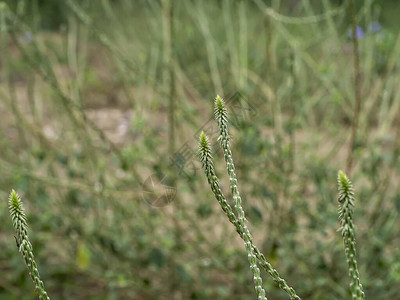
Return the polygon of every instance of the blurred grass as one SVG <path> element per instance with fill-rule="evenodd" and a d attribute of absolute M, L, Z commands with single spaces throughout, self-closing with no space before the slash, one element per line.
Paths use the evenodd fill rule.
<path fill-rule="evenodd" d="M 268 259 L 304 299 L 349 299 L 346 264 L 338 228 L 336 200 L 336 171 L 345 167 L 354 103 L 352 56 L 352 44 L 348 36 L 350 21 L 345 2 L 335 1 L 165 1 L 172 4 L 172 32 L 169 43 L 165 26 L 167 11 L 158 1 L 103 1 L 53 1 L 47 6 L 39 1 L 20 1 L 9 10 L 1 9 L 0 129 L 0 212 L 0 299 L 33 299 L 32 286 L 16 250 L 7 211 L 7 197 L 11 187 L 20 192 L 25 200 L 34 251 L 49 294 L 54 299 L 249 299 L 255 297 L 244 249 L 207 188 L 196 157 L 186 158 L 185 173 L 171 165 L 171 159 L 186 145 L 195 150 L 197 134 L 210 116 L 212 101 L 216 94 L 230 95 L 240 91 L 242 107 L 250 103 L 256 114 L 235 109 L 239 121 L 233 132 L 233 151 L 236 158 L 244 205 L 256 242 Z M 371 299 L 399 299 L 396 287 L 400 280 L 399 222 L 400 196 L 398 189 L 400 137 L 399 111 L 400 93 L 398 88 L 400 39 L 398 24 L 392 18 L 396 6 L 378 1 L 364 1 L 356 9 L 356 20 L 366 33 L 359 41 L 362 105 L 354 158 L 353 180 L 359 203 L 355 210 L 360 271 L 367 297 Z M 165 184 L 178 188 L 171 204 L 156 209 L 148 204 L 165 193 Z M 264 274 L 264 288 L 271 299 L 287 299 Z M 378 33 L 367 32 L 368 24 L 378 20 L 382 26 Z M 161 182 L 152 187 L 148 176 Z M 171 127 L 175 130 L 173 144 L 170 139 Z M 218 173 L 225 168 L 222 164 L 216 166 Z M 228 189 L 229 183 L 222 181 L 223 188 Z M 171 94 L 175 105 L 171 111 Z"/>

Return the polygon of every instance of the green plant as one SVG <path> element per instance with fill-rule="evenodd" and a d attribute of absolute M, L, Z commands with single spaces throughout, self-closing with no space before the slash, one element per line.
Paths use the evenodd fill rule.
<path fill-rule="evenodd" d="M 9 210 L 13 223 L 14 228 L 17 236 L 15 237 L 17 245 L 19 251 L 22 255 L 24 259 L 30 275 L 35 285 L 35 287 L 39 294 L 39 299 L 50 299 L 45 290 L 44 283 L 40 278 L 38 269 L 33 253 L 33 249 L 28 237 L 27 228 L 27 222 L 23 207 L 22 202 L 18 194 L 13 190 L 12 190 L 9 197 Z"/>
<path fill-rule="evenodd" d="M 211 191 L 205 194 L 201 176 L 195 176 L 201 164 L 187 155 L 182 161 L 182 177 L 177 173 L 177 199 L 167 207 L 153 208 L 143 198 L 143 184 L 152 173 L 167 186 L 174 186 L 173 180 L 163 181 L 163 174 L 176 173 L 169 165 L 171 154 L 189 142 L 208 116 L 210 93 L 223 95 L 231 118 L 231 93 L 238 91 L 257 111 L 250 116 L 241 108 L 237 115 L 243 118 L 228 129 L 234 136 L 233 151 L 247 223 L 258 249 L 253 248 L 269 299 L 283 300 L 286 296 L 262 270 L 273 273 L 274 269 L 262 260 L 261 251 L 304 299 L 349 299 L 347 269 L 341 236 L 335 233 L 337 221 L 337 166 L 342 165 L 347 174 L 363 184 L 356 191 L 364 205 L 357 205 L 357 245 L 363 245 L 357 256 L 365 293 L 372 299 L 397 299 L 400 280 L 400 252 L 398 248 L 400 233 L 400 193 L 398 189 L 400 136 L 399 116 L 400 32 L 395 17 L 399 13 L 393 1 L 363 1 L 355 3 L 355 23 L 366 31 L 370 22 L 379 21 L 383 30 L 358 40 L 361 80 L 361 107 L 354 146 L 350 146 L 356 108 L 354 93 L 353 42 L 347 34 L 352 25 L 347 1 L 275 1 L 184 1 L 182 5 L 173 5 L 173 19 L 164 3 L 176 1 L 77 1 L 66 1 L 65 22 L 58 31 L 41 30 L 51 17 L 41 9 L 30 10 L 39 0 L 7 1 L 25 8 L 22 12 L 1 6 L 0 105 L 0 197 L 7 200 L 11 187 L 29 200 L 29 227 L 40 230 L 42 238 L 34 243 L 35 258 L 46 273 L 46 287 L 53 297 L 133 299 L 252 299 L 254 288 L 242 242 L 225 218 Z M 7 201 L 0 201 L 0 275 L 0 299 L 22 299 L 31 286 L 23 264 L 14 264 L 19 258 L 11 239 Z M 217 173 L 222 173 L 223 157 L 214 160 Z M 352 172 L 344 163 L 352 148 Z M 163 192 L 164 185 L 155 186 L 154 195 Z M 173 23 L 170 40 L 167 24 Z M 235 211 L 231 196 L 226 199 Z M 216 235 L 208 234 L 217 227 Z"/>
<path fill-rule="evenodd" d="M 215 101 L 215 118 L 217 121 L 219 129 L 219 135 L 218 140 L 223 151 L 227 170 L 230 178 L 230 185 L 235 207 L 236 215 L 233 211 L 222 192 L 214 167 L 213 159 L 209 140 L 205 133 L 201 132 L 199 140 L 199 154 L 203 169 L 216 199 L 231 223 L 235 225 L 236 230 L 244 241 L 248 256 L 251 270 L 253 274 L 254 278 L 255 289 L 259 299 L 266 299 L 265 291 L 262 286 L 262 281 L 257 263 L 264 267 L 268 273 L 272 276 L 282 290 L 286 291 L 290 295 L 291 299 L 300 299 L 292 287 L 291 289 L 266 260 L 254 244 L 251 234 L 246 224 L 246 220 L 238 187 L 237 180 L 230 143 L 228 129 L 228 114 L 223 99 L 217 95 Z M 362 286 L 360 282 L 356 259 L 355 240 L 355 232 L 353 221 L 354 191 L 351 183 L 347 176 L 340 170 L 338 174 L 339 198 L 339 217 L 351 281 L 350 288 L 353 299 L 363 299 L 365 298 Z"/>
<path fill-rule="evenodd" d="M 237 180 L 235 172 L 235 168 L 230 147 L 228 128 L 228 117 L 224 102 L 221 97 L 217 96 L 215 100 L 215 117 L 217 121 L 219 129 L 219 136 L 218 140 L 223 150 L 225 161 L 230 179 L 230 185 L 235 205 L 236 215 L 233 212 L 231 207 L 228 203 L 220 188 L 218 178 L 215 173 L 211 150 L 208 139 L 204 132 L 200 133 L 199 150 L 200 158 L 202 166 L 212 190 L 217 200 L 231 223 L 235 225 L 236 229 L 240 236 L 244 241 L 247 252 L 251 271 L 252 271 L 256 291 L 259 299 L 266 299 L 265 292 L 262 286 L 262 281 L 259 268 L 257 266 L 257 258 L 259 264 L 270 274 L 279 287 L 290 295 L 292 299 L 300 299 L 293 288 L 289 287 L 284 279 L 279 276 L 278 272 L 274 270 L 254 244 L 251 234 L 246 224 L 245 214 L 242 207 L 242 203 L 237 184 Z"/>
<path fill-rule="evenodd" d="M 360 281 L 356 258 L 355 229 L 353 222 L 353 210 L 355 199 L 352 184 L 346 174 L 339 170 L 338 175 L 338 184 L 339 194 L 338 198 L 339 204 L 339 218 L 341 227 L 340 228 L 342 233 L 349 272 L 350 280 L 351 278 L 350 287 L 353 300 L 365 299 L 362 285 Z"/>

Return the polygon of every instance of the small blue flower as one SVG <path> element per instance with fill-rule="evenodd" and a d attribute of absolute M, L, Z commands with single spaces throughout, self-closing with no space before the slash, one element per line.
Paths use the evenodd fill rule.
<path fill-rule="evenodd" d="M 356 39 L 360 39 L 363 38 L 364 34 L 364 32 L 362 28 L 358 26 L 356 28 Z M 352 29 L 349 29 L 348 33 L 348 37 L 351 39 L 353 39 Z"/>
<path fill-rule="evenodd" d="M 370 32 L 372 33 L 376 33 L 380 31 L 381 29 L 382 28 L 380 23 L 376 21 L 375 21 L 371 23 L 370 23 L 368 27 Z"/>

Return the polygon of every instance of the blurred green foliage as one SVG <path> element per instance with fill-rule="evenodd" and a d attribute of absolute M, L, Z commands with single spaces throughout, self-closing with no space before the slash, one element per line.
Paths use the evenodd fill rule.
<path fill-rule="evenodd" d="M 215 201 L 200 170 L 200 164 L 194 154 L 197 135 L 203 127 L 212 138 L 213 129 L 203 121 L 209 120 L 213 96 L 240 93 L 228 111 L 234 118 L 232 146 L 245 209 L 256 244 L 287 281 L 305 299 L 349 299 L 347 271 L 337 220 L 336 172 L 345 166 L 354 102 L 353 93 L 352 42 L 348 37 L 349 23 L 345 1 L 127 1 L 21 1 L 9 1 L 11 10 L 1 10 L 0 118 L 0 254 L 0 299 L 33 299 L 35 295 L 21 258 L 17 253 L 7 210 L 7 198 L 11 187 L 21 193 L 31 228 L 30 237 L 43 280 L 52 299 L 249 299 L 255 297 L 246 255 L 241 243 Z M 355 210 L 358 262 L 366 297 L 370 299 L 397 299 L 400 278 L 399 173 L 400 133 L 399 114 L 400 38 L 398 24 L 390 17 L 396 9 L 391 2 L 365 1 L 357 9 L 356 19 L 365 34 L 359 41 L 362 81 L 362 106 L 351 177 L 356 188 L 358 202 Z M 286 299 L 285 294 L 275 287 L 267 274 L 262 274 L 267 295 L 272 299 Z M 181 170 L 170 161 L 187 147 L 192 150 L 180 160 Z M 380 21 L 381 29 L 375 33 L 368 31 L 369 24 Z M 215 165 L 217 173 L 225 172 L 223 163 Z M 224 191 L 229 189 L 229 181 L 221 181 Z M 217 161 L 223 161 L 221 151 L 216 151 Z"/>

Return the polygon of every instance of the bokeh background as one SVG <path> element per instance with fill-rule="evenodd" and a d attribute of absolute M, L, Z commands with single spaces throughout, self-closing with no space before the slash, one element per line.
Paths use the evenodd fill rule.
<path fill-rule="evenodd" d="M 8 195 L 12 187 L 19 192 L 24 202 L 30 228 L 30 236 L 42 277 L 51 299 L 256 299 L 244 245 L 214 199 L 196 156 L 197 136 L 203 128 L 215 143 L 215 163 L 226 196 L 231 201 L 229 185 L 222 155 L 216 144 L 215 124 L 212 120 L 213 99 L 218 94 L 227 100 L 230 114 L 233 151 L 244 207 L 255 242 L 273 265 L 303 299 L 349 299 L 347 267 L 337 220 L 336 171 L 345 168 L 350 154 L 353 160 L 350 176 L 356 189 L 355 215 L 359 268 L 367 299 L 400 299 L 400 192 L 399 188 L 400 118 L 400 5 L 395 1 L 355 1 L 355 18 L 357 25 L 361 104 L 354 149 L 349 146 L 355 111 L 354 57 L 348 1 L 181 0 L 127 0 L 69 1 L 11 0 L 0 3 L 0 200 L 0 299 L 36 299 L 35 293 L 23 261 L 16 248 L 7 206 Z M 270 299 L 288 299 L 264 272 L 264 286 Z"/>

